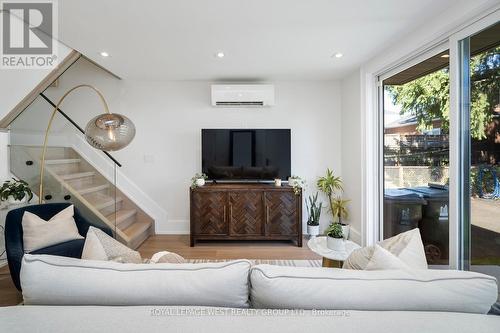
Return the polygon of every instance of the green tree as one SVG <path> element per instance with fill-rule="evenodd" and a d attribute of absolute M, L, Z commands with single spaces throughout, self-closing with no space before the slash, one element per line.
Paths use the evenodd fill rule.
<path fill-rule="evenodd" d="M 416 115 L 419 130 L 424 130 L 432 128 L 432 121 L 439 118 L 442 122 L 442 131 L 447 134 L 449 126 L 449 76 L 448 67 L 424 76 L 402 85 L 394 86 L 386 86 L 393 100 L 393 103 L 401 106 L 401 115 Z M 471 137 L 479 140 L 487 138 L 487 126 L 492 120 L 494 107 L 499 104 L 500 84 L 500 45 L 471 58 L 470 66 L 471 78 Z"/>

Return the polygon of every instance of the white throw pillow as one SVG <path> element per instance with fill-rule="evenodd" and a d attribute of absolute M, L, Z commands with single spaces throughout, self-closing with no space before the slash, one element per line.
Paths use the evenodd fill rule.
<path fill-rule="evenodd" d="M 154 254 L 151 258 L 148 263 L 154 263 L 152 264 L 163 263 L 187 263 L 187 261 L 181 256 L 175 253 L 167 251 L 162 251 Z"/>
<path fill-rule="evenodd" d="M 46 221 L 34 214 L 27 211 L 24 212 L 22 219 L 23 237 L 24 249 L 25 253 L 29 253 L 33 251 L 53 245 L 73 240 L 85 238 L 79 234 L 74 218 L 74 207 L 72 204 L 54 216 L 48 221 Z"/>
<path fill-rule="evenodd" d="M 124 245 L 99 229 L 91 226 L 87 233 L 81 259 L 92 260 L 113 261 L 123 263 L 143 263 L 139 252 L 133 250 Z"/>
<path fill-rule="evenodd" d="M 377 244 L 375 246 L 373 254 L 368 264 L 364 270 L 392 270 L 405 269 L 409 269 L 411 268 L 407 265 L 400 259 L 394 255 Z"/>
<path fill-rule="evenodd" d="M 427 269 L 427 263 L 423 244 L 421 238 L 419 229 L 417 228 L 408 231 L 382 241 L 377 244 L 397 257 L 412 269 Z M 375 246 L 369 246 L 353 251 L 353 252 L 344 263 L 343 268 L 352 269 L 365 270 L 372 257 L 375 249 Z"/>

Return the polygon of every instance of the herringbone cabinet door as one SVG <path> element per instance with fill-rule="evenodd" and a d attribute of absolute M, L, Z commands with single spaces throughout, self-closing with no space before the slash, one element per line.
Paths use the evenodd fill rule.
<path fill-rule="evenodd" d="M 195 228 L 195 233 L 199 235 L 228 235 L 228 225 L 226 221 L 226 200 L 227 196 L 225 192 L 194 192 L 192 199 L 193 208 L 192 211 Z"/>
<path fill-rule="evenodd" d="M 263 230 L 264 213 L 262 191 L 236 191 L 229 193 L 229 207 L 230 229 L 230 235 L 263 235 Z"/>
<path fill-rule="evenodd" d="M 266 216 L 266 235 L 298 235 L 297 222 L 297 196 L 292 192 L 285 193 L 281 192 L 265 192 Z"/>

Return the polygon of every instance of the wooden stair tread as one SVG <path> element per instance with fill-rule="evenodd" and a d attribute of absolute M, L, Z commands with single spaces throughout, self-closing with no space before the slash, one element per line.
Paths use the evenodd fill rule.
<path fill-rule="evenodd" d="M 77 192 L 82 195 L 83 195 L 99 191 L 109 188 L 111 186 L 108 184 L 102 184 L 104 185 L 99 185 L 85 188 L 81 189 L 77 189 Z"/>
<path fill-rule="evenodd" d="M 80 163 L 81 161 L 81 159 L 77 159 L 79 158 L 75 159 L 53 159 L 45 160 L 45 164 L 48 165 L 65 164 L 69 164 Z"/>
<path fill-rule="evenodd" d="M 115 220 L 117 225 L 118 225 L 125 220 L 133 216 L 137 213 L 137 209 L 122 209 L 118 211 L 107 216 L 107 219 L 111 222 L 115 222 Z"/>
<path fill-rule="evenodd" d="M 95 176 L 96 174 L 96 173 L 92 171 L 87 171 L 89 172 L 84 172 L 69 174 L 59 175 L 60 178 L 66 181 L 71 180 L 82 178 Z"/>
<path fill-rule="evenodd" d="M 151 222 L 147 221 L 137 221 L 131 225 L 123 231 L 125 234 L 130 240 L 134 240 L 135 238 L 139 236 L 151 226 Z"/>
<path fill-rule="evenodd" d="M 121 203 L 124 199 L 122 197 L 118 197 L 114 198 L 110 196 L 100 194 L 102 195 L 95 198 L 93 196 L 92 198 L 88 198 L 89 203 L 91 203 L 97 210 L 101 210 L 110 206 Z"/>

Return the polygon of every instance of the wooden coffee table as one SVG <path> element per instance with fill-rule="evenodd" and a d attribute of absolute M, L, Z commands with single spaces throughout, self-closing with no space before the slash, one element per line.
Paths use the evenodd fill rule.
<path fill-rule="evenodd" d="M 332 250 L 327 247 L 327 243 L 326 236 L 321 236 L 312 238 L 308 242 L 308 247 L 314 252 L 319 255 L 323 257 L 322 262 L 322 266 L 325 267 L 342 268 L 343 263 L 349 256 L 353 251 L 360 248 L 359 245 L 349 240 L 345 240 L 345 251 L 336 251 Z"/>

